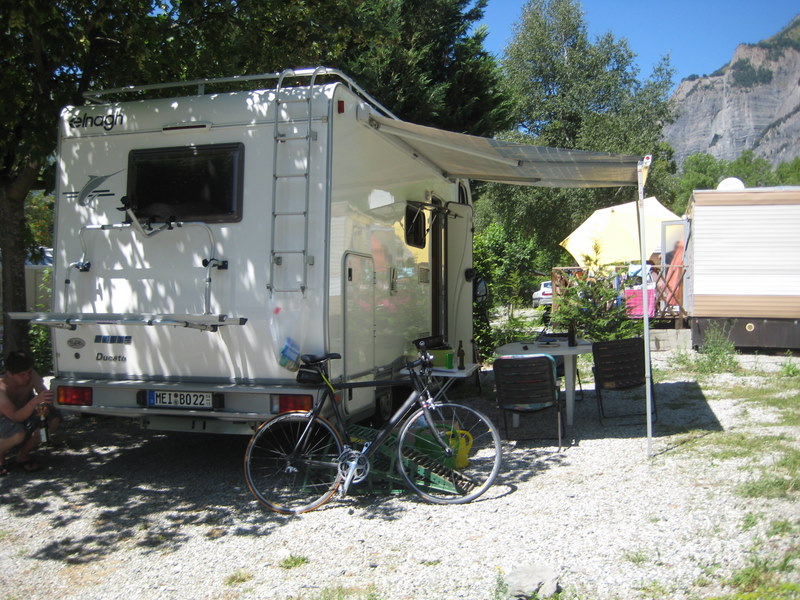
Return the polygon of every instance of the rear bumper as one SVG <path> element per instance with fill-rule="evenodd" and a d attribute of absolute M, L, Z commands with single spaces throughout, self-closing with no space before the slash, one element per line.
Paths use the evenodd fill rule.
<path fill-rule="evenodd" d="M 91 379 L 56 378 L 51 379 L 50 386 L 58 399 L 60 387 L 92 388 L 92 405 L 79 405 L 56 403 L 60 410 L 77 414 L 81 414 L 140 419 L 143 427 L 153 429 L 231 433 L 251 433 L 259 424 L 275 415 L 277 411 L 273 412 L 273 399 L 283 395 L 294 394 L 311 395 L 316 401 L 320 393 L 319 389 L 285 385 L 272 385 L 268 386 L 252 385 L 216 384 L 184 382 L 176 383 L 137 381 L 110 381 Z M 142 401 L 149 390 L 163 391 L 210 392 L 219 399 L 214 408 L 206 409 L 149 407 Z"/>

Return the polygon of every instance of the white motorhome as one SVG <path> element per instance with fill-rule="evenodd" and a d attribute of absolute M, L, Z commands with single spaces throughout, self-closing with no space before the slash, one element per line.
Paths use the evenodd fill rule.
<path fill-rule="evenodd" d="M 11 315 L 54 328 L 54 389 L 63 410 L 140 418 L 144 428 L 249 433 L 254 426 L 280 411 L 306 406 L 317 391 L 294 383 L 297 354 L 339 352 L 343 359 L 332 363 L 333 375 L 347 380 L 396 378 L 414 339 L 436 335 L 468 349 L 472 338 L 472 211 L 468 178 L 538 185 L 635 185 L 637 158 L 536 148 L 447 132 L 399 121 L 338 70 L 321 68 L 256 76 L 89 92 L 86 105 L 65 107 L 60 122 L 52 312 Z M 342 399 L 343 411 L 354 420 L 390 405 L 388 389 L 363 388 Z M 218 91 L 254 79 L 274 82 L 273 88 L 250 91 Z M 197 86 L 197 94 L 163 98 L 170 89 L 184 91 L 190 85 Z M 143 99 L 110 101 L 125 95 Z"/>

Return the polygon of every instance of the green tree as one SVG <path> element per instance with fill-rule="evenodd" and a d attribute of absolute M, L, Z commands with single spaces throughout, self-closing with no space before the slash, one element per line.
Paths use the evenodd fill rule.
<path fill-rule="evenodd" d="M 676 207 L 682 212 L 675 212 L 680 215 L 685 211 L 694 189 L 715 189 L 717 185 L 724 177 L 727 165 L 725 161 L 720 161 L 707 154 L 695 154 L 687 157 L 684 161 L 678 187 L 678 195 L 676 201 Z"/>
<path fill-rule="evenodd" d="M 500 84 L 500 76 L 495 59 L 485 51 L 483 46 L 487 32 L 485 27 L 475 27 L 482 17 L 487 0 L 374 0 L 360 3 L 357 11 L 359 35 L 341 56 L 334 59 L 333 63 L 354 76 L 360 84 L 401 118 L 413 122 L 476 135 L 491 135 L 511 125 L 511 112 Z"/>
<path fill-rule="evenodd" d="M 772 170 L 770 164 L 764 159 L 756 157 L 752 150 L 745 150 L 733 161 L 715 158 L 707 154 L 696 154 L 688 156 L 683 163 L 683 169 L 678 182 L 678 195 L 673 211 L 677 214 L 681 214 L 686 211 L 689 201 L 694 190 L 702 189 L 704 190 L 715 189 L 722 180 L 729 177 L 735 177 L 741 180 L 746 187 L 764 187 L 778 185 L 786 182 L 782 180 L 781 174 Z M 782 172 L 788 177 L 792 167 L 786 167 Z"/>
<path fill-rule="evenodd" d="M 0 250 L 3 262 L 3 298 L 5 311 L 24 311 L 24 262 L 26 251 L 25 199 L 32 187 L 52 187 L 52 160 L 59 110 L 65 104 L 81 104 L 88 89 L 242 74 L 255 74 L 311 64 L 334 66 L 365 80 L 362 84 L 394 112 L 407 119 L 482 135 L 508 123 L 495 62 L 482 48 L 486 31 L 472 28 L 481 17 L 486 0 L 314 0 L 307 2 L 218 0 L 214 2 L 187 0 L 25 0 L 0 2 L 0 20 L 5 26 L 0 42 L 5 68 L 0 84 L 0 113 L 7 131 L 0 141 Z M 4 341 L 6 349 L 26 347 L 25 324 L 4 317 Z"/>
<path fill-rule="evenodd" d="M 744 151 L 735 159 L 728 164 L 724 176 L 727 177 L 736 177 L 742 180 L 746 187 L 766 187 L 778 185 L 779 179 L 768 161 L 762 158 L 756 157 L 753 150 L 748 149 Z"/>
<path fill-rule="evenodd" d="M 668 100 L 673 72 L 665 57 L 647 80 L 641 82 L 626 40 L 617 40 L 609 33 L 590 41 L 580 4 L 575 0 L 530 0 L 524 7 L 502 62 L 504 86 L 513 104 L 516 129 L 503 137 L 519 142 L 575 149 L 655 156 L 650 174 L 648 188 L 670 193 L 675 169 L 671 148 L 660 142 L 661 127 L 672 117 Z M 510 236 L 533 240 L 531 262 L 543 271 L 572 259 L 557 244 L 596 209 L 637 199 L 634 187 L 584 190 L 568 189 L 518 188 L 494 184 L 480 188 L 476 210 L 479 230 L 491 223 L 500 223 Z"/>
<path fill-rule="evenodd" d="M 0 22 L 5 24 L 0 46 L 4 60 L 4 74 L 0 82 L 0 115 L 6 127 L 6 134 L 0 138 L 0 250 L 3 262 L 3 301 L 5 310 L 25 310 L 24 265 L 29 238 L 25 220 L 24 206 L 28 193 L 39 181 L 53 153 L 57 118 L 62 105 L 81 101 L 81 92 L 96 82 L 117 83 L 118 77 L 142 71 L 136 65 L 147 64 L 152 51 L 148 44 L 154 40 L 168 37 L 167 21 L 150 15 L 155 7 L 150 0 L 121 0 L 117 2 L 74 0 L 27 0 L 20 2 L 3 1 L 0 5 Z M 4 315 L 4 345 L 7 349 L 27 347 L 25 323 L 10 320 Z"/>
<path fill-rule="evenodd" d="M 473 264 L 479 274 L 491 287 L 493 300 L 498 304 L 529 304 L 531 295 L 537 283 L 548 276 L 537 275 L 531 261 L 533 245 L 531 240 L 511 236 L 508 231 L 496 224 L 492 224 L 482 232 L 476 234 L 473 246 Z"/>
<path fill-rule="evenodd" d="M 781 185 L 800 185 L 800 156 L 792 161 L 787 163 L 783 163 L 777 167 L 776 174 Z"/>
<path fill-rule="evenodd" d="M 520 22 L 514 26 L 514 36 L 505 51 L 504 67 L 504 83 L 514 104 L 518 128 L 542 145 L 616 152 L 641 153 L 651 153 L 660 137 L 661 127 L 671 116 L 667 100 L 674 74 L 667 58 L 662 59 L 648 80 L 641 83 L 626 39 L 616 40 L 610 32 L 590 42 L 580 5 L 576 0 L 530 0 L 523 8 Z"/>
<path fill-rule="evenodd" d="M 573 275 L 569 276 L 569 283 L 558 300 L 558 308 L 553 312 L 552 320 L 555 326 L 566 331 L 570 326 L 574 326 L 579 337 L 595 341 L 619 339 L 642 335 L 643 329 L 643 321 L 630 319 L 627 314 L 624 302 L 619 301 L 619 291 L 613 287 L 614 275 L 604 275 L 598 265 L 592 265 L 595 274 L 589 277 Z"/>

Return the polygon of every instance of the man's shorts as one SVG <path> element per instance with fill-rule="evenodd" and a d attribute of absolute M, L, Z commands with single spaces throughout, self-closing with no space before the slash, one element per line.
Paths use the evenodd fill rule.
<path fill-rule="evenodd" d="M 13 421 L 4 416 L 0 416 L 0 439 L 7 439 L 21 432 L 27 432 L 26 424 Z"/>
<path fill-rule="evenodd" d="M 38 416 L 34 415 L 22 422 L 16 422 L 4 416 L 0 415 L 0 439 L 6 439 L 20 432 L 25 432 L 27 437 L 30 433 L 42 424 Z M 61 412 L 51 406 L 48 418 L 61 417 Z"/>

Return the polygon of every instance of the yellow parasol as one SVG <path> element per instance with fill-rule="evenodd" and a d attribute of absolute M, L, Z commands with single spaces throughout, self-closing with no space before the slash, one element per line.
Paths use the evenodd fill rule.
<path fill-rule="evenodd" d="M 595 258 L 594 245 L 599 245 L 598 264 L 617 264 L 637 261 L 640 257 L 639 215 L 637 213 L 637 201 L 617 205 L 597 210 L 566 238 L 560 243 L 576 260 L 580 266 L 586 266 L 586 257 Z M 663 221 L 678 220 L 679 217 L 667 209 L 654 197 L 644 198 L 644 215 L 645 239 L 649 245 L 647 257 L 659 246 L 661 236 L 661 225 Z"/>

